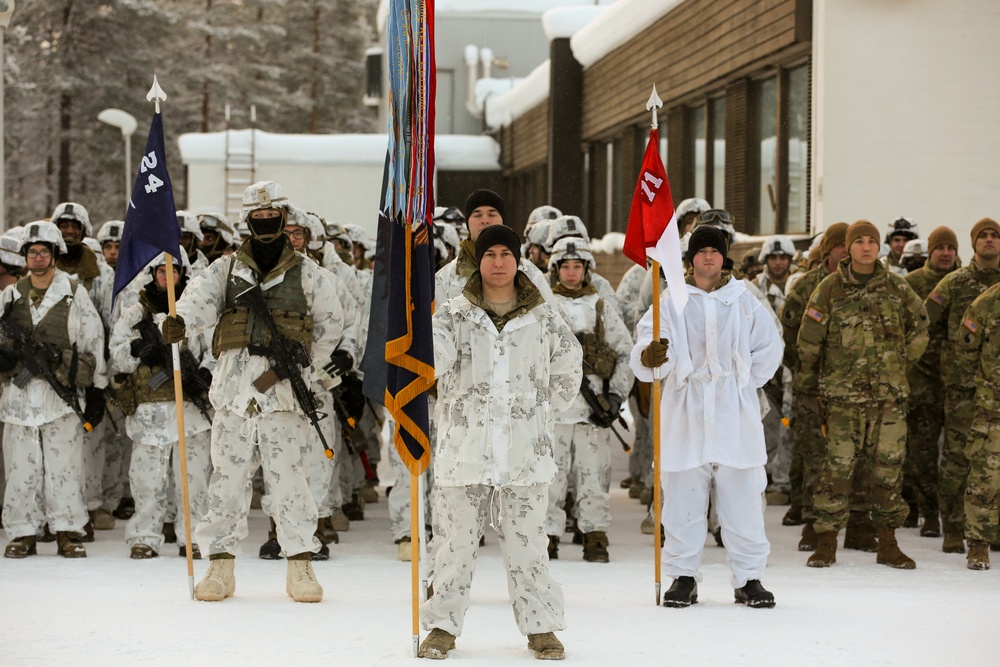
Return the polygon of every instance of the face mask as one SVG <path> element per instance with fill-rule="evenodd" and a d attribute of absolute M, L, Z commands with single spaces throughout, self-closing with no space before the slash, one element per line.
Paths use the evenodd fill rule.
<path fill-rule="evenodd" d="M 275 214 L 262 218 L 249 217 L 247 221 L 252 235 L 258 241 L 264 243 L 271 243 L 281 237 L 283 229 L 285 225 L 283 216 L 279 212 L 275 212 Z"/>

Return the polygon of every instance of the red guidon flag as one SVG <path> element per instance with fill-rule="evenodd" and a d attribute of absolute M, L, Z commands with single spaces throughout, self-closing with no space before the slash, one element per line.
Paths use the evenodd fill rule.
<path fill-rule="evenodd" d="M 666 173 L 658 151 L 659 144 L 658 129 L 650 130 L 650 138 L 644 155 L 639 177 L 634 193 L 623 248 L 624 255 L 641 266 L 646 266 L 648 258 L 661 264 L 672 300 L 678 313 L 682 311 L 687 301 L 687 291 L 684 280 L 684 271 L 673 201 Z"/>

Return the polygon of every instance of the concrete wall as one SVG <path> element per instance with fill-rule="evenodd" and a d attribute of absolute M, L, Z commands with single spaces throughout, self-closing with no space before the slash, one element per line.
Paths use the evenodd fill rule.
<path fill-rule="evenodd" d="M 838 221 L 871 220 L 881 229 L 900 215 L 911 216 L 919 225 L 922 238 L 938 225 L 947 224 L 958 233 L 961 257 L 966 261 L 972 256 L 968 232 L 980 217 L 1000 217 L 1000 39 L 1000 2 L 990 0 L 814 0 L 812 222 L 816 231 Z"/>

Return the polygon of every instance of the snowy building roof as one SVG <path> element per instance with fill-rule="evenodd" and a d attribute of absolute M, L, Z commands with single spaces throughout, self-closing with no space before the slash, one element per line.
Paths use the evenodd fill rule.
<path fill-rule="evenodd" d="M 380 165 L 384 162 L 387 145 L 387 136 L 383 134 L 343 134 L 325 135 L 303 134 L 280 134 L 247 129 L 232 131 L 230 137 L 232 151 L 250 152 L 251 132 L 255 132 L 254 154 L 257 161 L 272 164 L 297 164 Z M 445 171 L 499 171 L 499 145 L 489 136 L 437 135 L 435 143 L 437 169 Z M 186 164 L 224 162 L 226 153 L 226 132 L 221 132 L 182 134 L 178 140 L 182 161 Z"/>
<path fill-rule="evenodd" d="M 585 7 L 572 7 L 552 9 L 542 15 L 543 28 L 549 40 L 564 38 L 569 38 L 604 12 L 608 8 L 604 6 L 587 6 Z"/>
<path fill-rule="evenodd" d="M 486 18 L 495 17 L 537 17 L 551 9 L 563 7 L 594 6 L 595 2 L 604 5 L 612 4 L 615 0 L 435 0 L 435 15 L 439 17 L 443 16 L 476 17 Z M 389 9 L 389 0 L 381 0 L 377 14 L 377 26 L 381 29 L 385 24 Z"/>
<path fill-rule="evenodd" d="M 684 0 L 619 0 L 608 7 L 601 15 L 574 34 L 571 39 L 571 46 L 575 57 L 585 69 L 589 67 L 648 27 L 655 21 L 682 3 Z"/>
<path fill-rule="evenodd" d="M 490 98 L 486 104 L 485 115 L 487 124 L 492 128 L 508 125 L 515 119 L 540 103 L 547 97 L 549 90 L 549 83 L 550 61 L 546 60 L 534 70 L 517 85 L 504 94 Z"/>

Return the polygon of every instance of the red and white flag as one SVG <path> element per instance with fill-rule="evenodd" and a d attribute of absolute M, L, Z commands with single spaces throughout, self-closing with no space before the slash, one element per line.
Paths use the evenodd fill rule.
<path fill-rule="evenodd" d="M 672 301 L 677 312 L 682 312 L 688 297 L 684 277 L 684 270 L 674 205 L 667 176 L 660 157 L 658 131 L 655 127 L 650 132 L 650 138 L 644 155 L 639 177 L 634 193 L 623 248 L 624 255 L 641 266 L 646 266 L 647 257 L 660 263 L 663 269 Z"/>

